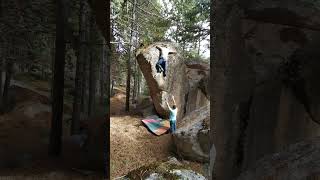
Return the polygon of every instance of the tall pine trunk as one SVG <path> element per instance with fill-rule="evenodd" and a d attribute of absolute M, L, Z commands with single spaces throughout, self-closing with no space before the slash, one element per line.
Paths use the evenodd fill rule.
<path fill-rule="evenodd" d="M 111 84 L 110 95 L 113 96 L 114 94 L 114 86 L 115 82 L 114 78 L 111 82 Z"/>
<path fill-rule="evenodd" d="M 85 43 L 85 47 L 84 52 L 85 52 L 82 70 L 82 86 L 81 105 L 81 112 L 82 112 L 84 116 L 86 116 L 88 111 L 88 83 L 89 85 L 88 65 L 90 61 L 90 49 L 89 45 L 90 37 L 90 18 L 92 15 L 87 6 L 85 6 L 85 10 L 88 9 L 88 14 L 86 14 L 87 20 L 84 26 L 83 25 L 83 29 L 86 34 Z M 87 117 L 82 117 L 85 118 Z"/>
<path fill-rule="evenodd" d="M 91 55 L 90 62 L 90 75 L 89 80 L 90 78 L 89 85 L 89 96 L 88 109 L 88 113 L 89 117 L 91 116 L 94 111 L 95 104 L 96 86 L 96 70 L 94 58 Z"/>
<path fill-rule="evenodd" d="M 106 101 L 106 105 L 105 107 L 107 111 L 106 116 L 106 122 L 104 128 L 104 129 L 105 135 L 104 133 L 105 138 L 104 139 L 105 151 L 104 158 L 105 156 L 104 163 L 105 169 L 106 171 L 105 176 L 108 177 L 110 176 L 110 162 L 110 132 L 109 134 L 110 130 L 110 67 L 111 55 L 110 57 L 111 51 L 110 38 L 108 37 L 106 37 L 106 44 L 107 42 L 106 49 L 106 60 L 105 58 L 106 65 L 105 69 L 106 79 L 106 85 L 105 90 L 106 95 L 105 97 Z M 110 22 L 110 11 L 108 14 L 108 22 Z"/>
<path fill-rule="evenodd" d="M 126 89 L 126 103 L 125 107 L 126 111 L 129 111 L 130 99 L 130 91 L 131 75 L 131 68 L 130 66 L 131 62 L 130 64 L 131 54 L 131 46 L 130 44 L 129 56 L 127 62 L 127 74 Z"/>
<path fill-rule="evenodd" d="M 136 0 L 134 0 L 132 10 L 132 18 L 130 34 L 129 50 L 129 54 L 127 62 L 127 75 L 126 92 L 126 105 L 125 107 L 126 111 L 129 111 L 130 99 L 130 92 L 131 74 L 131 69 L 130 65 L 131 59 L 132 50 L 133 46 L 132 47 L 133 37 L 133 28 L 135 24 L 135 12 Z"/>
<path fill-rule="evenodd" d="M 135 62 L 134 64 L 134 68 L 133 79 L 133 83 L 132 98 L 132 102 L 135 103 L 136 97 L 136 92 L 137 84 L 136 69 Z"/>
<path fill-rule="evenodd" d="M 139 87 L 139 69 L 138 64 L 134 55 L 135 74 L 134 85 L 134 102 L 137 103 L 139 91 L 138 89 Z M 138 45 L 138 34 L 139 33 L 135 32 L 135 45 L 134 43 L 135 49 L 137 49 Z M 135 31 L 139 31 L 137 25 L 135 25 Z M 136 50 L 135 53 L 133 54 L 136 54 Z"/>
<path fill-rule="evenodd" d="M 3 110 L 7 111 L 8 110 L 9 102 L 9 93 L 10 83 L 12 78 L 13 70 L 13 61 L 11 60 L 7 60 L 6 65 L 6 73 L 4 86 L 3 91 L 3 98 L 2 96 L 3 104 L 3 108 L 6 108 Z"/>
<path fill-rule="evenodd" d="M 200 57 L 200 53 L 201 43 L 201 36 L 199 36 L 198 43 L 198 52 L 197 52 Z"/>
<path fill-rule="evenodd" d="M 137 70 L 137 99 L 139 102 L 141 91 L 141 72 L 139 68 Z"/>
<path fill-rule="evenodd" d="M 51 41 L 52 45 L 50 50 L 51 62 L 51 71 L 50 82 L 51 80 L 50 87 L 51 85 L 50 89 L 51 87 L 50 92 L 50 100 L 52 103 L 53 95 L 53 78 L 54 70 L 55 54 L 55 40 L 53 40 Z"/>
<path fill-rule="evenodd" d="M 105 45 L 105 40 L 103 40 L 102 53 L 102 59 L 100 65 L 100 96 L 101 104 L 104 104 L 104 96 L 105 86 L 104 88 L 105 76 L 104 69 L 105 69 L 104 65 L 105 61 L 106 57 L 105 59 L 106 54 L 105 52 L 106 50 L 104 49 L 108 46 Z"/>
<path fill-rule="evenodd" d="M 74 94 L 73 107 L 72 119 L 71 126 L 71 134 L 78 134 L 80 131 L 80 119 L 83 91 L 83 75 L 84 77 L 83 69 L 85 58 L 85 52 L 86 46 L 85 48 L 86 35 L 85 28 L 86 24 L 85 5 L 85 0 L 81 0 L 80 9 L 79 25 L 80 29 L 79 36 L 79 45 L 77 61 L 76 65 L 75 86 Z"/>
<path fill-rule="evenodd" d="M 89 47 L 87 44 L 86 54 L 86 58 L 84 62 L 83 73 L 83 93 L 82 97 L 83 99 L 82 104 L 83 108 L 82 111 L 84 116 L 86 116 L 88 112 L 88 108 L 89 94 L 89 69 L 90 57 L 91 55 L 89 51 Z"/>
<path fill-rule="evenodd" d="M 52 110 L 51 129 L 50 133 L 49 152 L 49 156 L 58 156 L 61 154 L 62 144 L 62 129 L 63 107 L 64 85 L 64 77 L 65 55 L 65 48 L 66 48 L 64 31 L 65 17 L 65 9 L 64 0 L 56 0 L 56 37 L 55 50 L 56 48 L 55 55 L 54 69 L 53 86 L 53 95 Z"/>
<path fill-rule="evenodd" d="M 2 58 L 0 62 L 0 109 L 4 108 L 3 107 L 3 96 L 2 98 L 3 90 L 3 73 L 4 59 Z"/>
<path fill-rule="evenodd" d="M 98 36 L 99 34 L 99 33 L 96 28 L 96 24 L 94 23 L 94 19 L 92 14 L 91 18 L 90 33 L 91 33 L 90 38 L 91 36 L 91 41 L 90 54 L 89 75 L 89 92 L 88 111 L 88 115 L 90 118 L 94 110 L 95 105 L 96 87 L 96 83 L 97 79 L 96 74 L 96 65 L 97 59 L 99 59 L 97 48 L 95 45 L 98 41 L 98 44 L 100 44 L 100 40 Z"/>
<path fill-rule="evenodd" d="M 82 80 L 82 84 L 81 107 L 81 112 L 83 112 L 83 115 L 86 115 L 88 108 L 87 109 L 88 101 L 88 59 L 90 62 L 90 55 L 88 43 L 88 36 L 86 39 L 86 44 L 84 52 L 85 52 L 85 58 L 83 64 L 84 62 L 82 69 L 82 74 L 83 78 Z M 87 31 L 86 31 L 87 33 L 89 32 Z"/>

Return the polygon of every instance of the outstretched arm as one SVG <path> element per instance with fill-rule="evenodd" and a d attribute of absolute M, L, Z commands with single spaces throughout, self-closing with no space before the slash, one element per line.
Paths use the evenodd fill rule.
<path fill-rule="evenodd" d="M 176 103 L 173 95 L 172 94 L 172 98 L 175 105 L 176 105 Z"/>
<path fill-rule="evenodd" d="M 159 46 L 155 46 L 158 50 L 162 51 L 162 50 Z"/>
<path fill-rule="evenodd" d="M 158 46 L 154 46 L 160 51 L 160 58 L 163 54 L 162 49 Z"/>
<path fill-rule="evenodd" d="M 174 51 L 171 51 L 167 54 L 176 54 L 178 52 Z"/>
<path fill-rule="evenodd" d="M 169 105 L 167 101 L 166 102 L 166 103 L 169 109 L 172 111 L 172 110 Z"/>

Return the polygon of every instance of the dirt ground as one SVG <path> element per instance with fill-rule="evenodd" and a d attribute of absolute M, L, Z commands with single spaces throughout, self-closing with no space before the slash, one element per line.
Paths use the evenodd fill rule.
<path fill-rule="evenodd" d="M 117 88 L 117 92 L 110 100 L 111 105 L 110 110 L 111 115 L 110 120 L 110 159 L 111 179 L 123 176 L 134 170 L 146 165 L 168 161 L 169 157 L 175 157 L 172 139 L 172 135 L 168 133 L 160 136 L 153 135 L 141 122 L 143 118 L 139 113 L 140 109 L 133 109 L 129 112 L 125 112 L 125 91 Z M 203 165 L 198 163 L 182 160 L 188 167 L 197 172 L 204 174 Z"/>
<path fill-rule="evenodd" d="M 78 146 L 67 141 L 69 134 L 69 125 L 65 120 L 63 124 L 63 131 L 64 135 L 62 156 L 54 159 L 48 157 L 48 149 L 50 129 L 51 113 L 51 108 L 48 98 L 37 93 L 24 88 L 16 87 L 10 91 L 16 94 L 15 100 L 16 102 L 14 109 L 7 113 L 0 115 L 0 179 L 6 178 L 13 179 L 62 179 L 102 179 L 103 171 L 99 169 L 101 165 L 91 160 Z M 70 108 L 65 107 L 65 113 L 70 115 Z"/>
<path fill-rule="evenodd" d="M 124 92 L 118 91 L 118 93 L 110 99 L 111 106 L 110 109 L 111 113 L 110 124 L 110 149 L 111 149 L 110 153 L 111 161 L 110 159 L 111 179 L 117 177 L 122 176 L 126 174 L 130 171 L 138 168 L 144 165 L 147 165 L 157 161 L 162 161 L 166 160 L 171 154 L 172 156 L 171 150 L 172 146 L 171 135 L 167 134 L 160 136 L 156 136 L 149 132 L 146 128 L 141 122 L 142 118 L 141 116 L 135 115 L 135 109 L 130 113 L 124 112 L 125 102 L 125 96 Z"/>
<path fill-rule="evenodd" d="M 77 146 L 67 141 L 70 126 L 65 119 L 63 126 L 64 137 L 63 146 L 63 152 L 60 158 L 53 159 L 48 157 L 48 149 L 51 113 L 50 103 L 47 97 L 36 92 L 28 90 L 25 88 L 16 88 L 13 90 L 16 95 L 16 105 L 12 111 L 0 116 L 0 179 L 6 178 L 13 179 L 44 179 L 53 180 L 57 179 L 61 180 L 68 179 L 102 179 L 103 172 L 101 168 L 102 160 L 95 160 Z M 149 164 L 168 160 L 168 157 L 173 156 L 171 134 L 167 134 L 160 136 L 155 136 L 146 129 L 141 122 L 142 117 L 138 115 L 137 108 L 128 113 L 124 111 L 125 103 L 125 92 L 119 88 L 114 96 L 110 99 L 111 103 L 110 111 L 111 115 L 110 122 L 110 135 L 111 139 L 110 144 L 110 157 L 111 179 L 127 174 L 130 171 Z M 96 132 L 102 122 L 105 122 L 105 118 L 92 120 L 91 125 Z M 70 117 L 71 108 L 66 105 L 64 109 L 65 115 Z M 195 167 L 201 168 L 199 164 L 194 164 Z M 96 142 L 102 142 L 102 139 L 97 139 Z M 95 145 L 95 142 L 90 143 Z"/>

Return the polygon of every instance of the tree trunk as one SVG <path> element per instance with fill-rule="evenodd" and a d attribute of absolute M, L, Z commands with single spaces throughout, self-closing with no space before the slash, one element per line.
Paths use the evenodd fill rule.
<path fill-rule="evenodd" d="M 71 127 L 71 134 L 78 134 L 80 131 L 80 121 L 81 107 L 83 96 L 83 78 L 84 74 L 83 69 L 85 58 L 85 51 L 86 47 L 85 43 L 86 39 L 86 34 L 85 29 L 86 23 L 85 4 L 85 0 L 81 0 L 80 9 L 79 25 L 80 29 L 79 36 L 79 41 L 80 41 L 76 66 L 75 85 L 74 93 L 73 108 L 72 118 Z"/>
<path fill-rule="evenodd" d="M 105 168 L 105 172 L 104 177 L 106 179 L 110 177 L 110 162 L 109 164 L 110 158 L 110 134 L 109 132 L 110 126 L 109 122 L 110 118 L 110 110 L 109 112 L 110 106 L 110 54 L 111 50 L 110 41 L 110 8 L 106 8 L 106 7 L 110 7 L 110 1 L 100 1 L 94 0 L 96 1 L 89 1 L 92 3 L 91 5 L 94 10 L 96 17 L 96 21 L 105 39 L 106 45 L 107 43 L 106 50 L 106 60 L 105 58 L 106 65 L 105 70 L 105 74 L 103 74 L 103 78 L 106 77 L 106 86 L 103 90 L 102 92 L 106 91 L 106 100 L 106 104 L 105 108 L 107 109 L 105 126 L 103 126 L 105 134 L 103 135 L 107 138 L 104 138 L 104 142 L 105 151 L 103 163 Z"/>
<path fill-rule="evenodd" d="M 86 62 L 87 58 L 84 58 L 83 66 L 81 70 L 83 78 L 82 76 L 81 96 L 81 112 L 85 112 L 86 107 L 85 106 L 85 99 L 86 93 L 85 89 L 86 85 L 86 69 L 85 71 Z M 86 52 L 85 50 L 84 52 Z"/>
<path fill-rule="evenodd" d="M 89 80 L 90 78 L 89 83 L 89 95 L 88 110 L 88 114 L 89 118 L 91 116 L 93 111 L 94 111 L 95 98 L 95 94 L 96 88 L 95 90 L 96 84 L 95 69 L 94 65 L 95 65 L 94 59 L 91 55 L 90 62 L 90 75 Z"/>
<path fill-rule="evenodd" d="M 136 101 L 139 100 L 140 94 L 140 78 L 141 72 L 139 67 L 135 56 L 134 55 L 134 59 L 136 67 L 136 95 L 135 99 Z M 139 35 L 140 34 L 136 33 L 136 38 L 135 46 L 136 50 L 139 45 L 138 43 L 139 41 Z M 137 25 L 136 24 L 135 30 L 138 31 L 139 31 L 139 29 Z M 136 55 L 136 52 L 135 53 Z"/>
<path fill-rule="evenodd" d="M 7 111 L 8 110 L 9 102 L 9 92 L 10 84 L 12 76 L 13 70 L 13 64 L 12 60 L 8 60 L 6 63 L 6 74 L 4 86 L 3 91 L 3 106 L 5 109 L 3 110 Z"/>
<path fill-rule="evenodd" d="M 4 7 L 3 9 L 3 0 L 0 0 L 0 17 L 3 17 L 3 13 L 4 15 L 3 11 Z"/>
<path fill-rule="evenodd" d="M 106 123 L 107 125 L 105 131 L 106 135 L 106 138 L 105 138 L 107 142 L 105 142 L 106 149 L 105 154 L 106 152 L 105 158 L 106 156 L 105 163 L 109 163 L 110 159 L 109 155 L 110 151 L 109 147 L 110 147 L 109 143 L 110 143 L 110 122 L 110 62 L 111 58 L 110 57 L 111 47 L 109 43 L 110 40 L 108 39 L 107 43 L 106 54 L 106 72 L 105 74 L 107 75 L 106 82 L 106 103 L 106 107 L 105 105 L 107 111 L 106 116 Z M 108 169 L 106 164 L 106 176 L 109 177 L 109 167 Z"/>
<path fill-rule="evenodd" d="M 44 79 L 45 79 L 44 74 L 44 65 L 42 64 L 40 68 L 41 68 L 41 78 Z"/>
<path fill-rule="evenodd" d="M 50 47 L 52 47 L 50 51 L 51 55 L 51 73 L 50 80 L 51 80 L 50 87 L 51 85 L 50 89 L 51 87 L 50 92 L 50 100 L 52 103 L 53 95 L 53 76 L 54 70 L 55 54 L 55 40 L 50 41 L 52 42 L 52 46 Z"/>
<path fill-rule="evenodd" d="M 97 59 L 99 59 L 97 48 L 96 49 L 95 44 L 93 44 L 90 47 L 90 54 L 89 73 L 89 92 L 88 111 L 88 116 L 90 117 L 92 114 L 94 110 L 95 103 L 96 89 L 96 80 L 97 82 L 96 75 L 96 67 Z M 90 32 L 92 34 L 90 35 L 92 43 L 100 43 L 99 40 L 100 40 L 98 36 L 99 34 L 99 32 L 97 31 L 93 16 L 91 16 L 91 28 Z"/>
<path fill-rule="evenodd" d="M 84 49 L 85 54 L 85 58 L 83 67 L 83 71 L 82 90 L 82 94 L 81 107 L 81 111 L 82 111 L 84 116 L 85 116 L 88 114 L 88 100 L 89 80 L 88 67 L 90 60 L 90 56 L 91 56 L 89 43 L 90 39 L 90 21 L 87 21 L 84 27 L 84 31 L 85 31 L 87 35 L 86 37 L 85 50 Z M 86 16 L 89 20 L 92 15 L 92 13 L 90 10 Z M 84 9 L 87 9 L 87 6 L 85 6 L 86 8 Z M 83 117 L 85 118 L 87 117 Z"/>
<path fill-rule="evenodd" d="M 65 18 L 65 7 L 64 0 L 57 0 L 56 3 L 56 41 L 55 48 L 56 46 L 55 57 L 54 69 L 53 88 L 53 95 L 52 110 L 51 129 L 50 133 L 49 154 L 51 156 L 58 156 L 61 154 L 62 132 L 63 105 L 64 87 L 64 77 L 65 55 L 65 46 L 66 48 L 64 32 Z"/>
<path fill-rule="evenodd" d="M 114 94 L 114 90 L 113 92 L 114 88 L 115 80 L 112 80 L 111 84 L 111 88 L 110 92 L 111 94 L 109 95 L 113 96 Z"/>
<path fill-rule="evenodd" d="M 134 64 L 134 70 L 133 79 L 134 81 L 133 86 L 132 101 L 134 104 L 136 101 L 137 87 L 137 69 L 136 62 L 132 63 Z"/>
<path fill-rule="evenodd" d="M 140 98 L 141 90 L 141 73 L 140 69 L 138 69 L 138 73 L 137 78 L 138 76 L 137 81 L 137 100 L 141 99 Z"/>
<path fill-rule="evenodd" d="M 105 67 L 104 66 L 105 61 L 106 57 L 105 50 L 106 52 L 105 48 L 108 46 L 103 45 L 102 48 L 102 60 L 100 64 L 100 96 L 101 104 L 104 104 L 104 96 L 105 86 L 104 88 L 105 76 L 106 74 L 104 72 Z M 103 44 L 105 44 L 105 40 L 103 40 Z"/>
<path fill-rule="evenodd" d="M 126 111 L 129 111 L 130 97 L 130 91 L 131 75 L 130 61 L 131 55 L 131 47 L 130 47 L 128 60 L 127 61 L 127 75 L 126 90 L 126 103 L 125 107 Z"/>
<path fill-rule="evenodd" d="M 4 59 L 2 58 L 0 62 L 0 109 L 4 108 L 3 107 L 3 96 L 2 98 L 3 90 L 3 80 L 4 76 L 3 78 L 3 73 Z"/>
<path fill-rule="evenodd" d="M 200 53 L 201 43 L 201 36 L 199 36 L 198 43 L 198 52 L 197 52 L 200 57 Z"/>
<path fill-rule="evenodd" d="M 89 81 L 88 74 L 88 59 L 90 62 L 90 55 L 88 47 L 90 46 L 86 45 L 86 49 L 84 50 L 85 54 L 85 58 L 82 71 L 83 72 L 82 89 L 82 93 L 81 98 L 82 96 L 81 105 L 81 110 L 83 113 L 83 115 L 85 115 L 87 114 L 88 106 L 88 79 Z M 86 41 L 87 43 L 88 41 L 88 37 Z"/>
<path fill-rule="evenodd" d="M 84 119 L 88 113 L 89 96 L 89 67 L 91 55 L 89 51 L 89 46 L 87 46 L 86 54 L 86 58 L 84 64 L 84 69 L 83 90 L 83 115 L 85 115 Z"/>
<path fill-rule="evenodd" d="M 125 106 L 126 111 L 129 111 L 130 99 L 130 91 L 131 73 L 131 69 L 130 64 L 132 51 L 133 45 L 132 47 L 133 33 L 133 28 L 135 24 L 135 12 L 136 0 L 134 0 L 133 4 L 132 13 L 132 17 L 130 38 L 129 49 L 129 54 L 127 62 L 127 75 L 126 92 L 126 108 Z"/>

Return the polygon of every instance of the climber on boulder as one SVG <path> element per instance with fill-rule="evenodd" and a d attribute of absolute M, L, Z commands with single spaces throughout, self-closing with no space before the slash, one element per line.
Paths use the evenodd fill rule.
<path fill-rule="evenodd" d="M 167 70 L 166 65 L 168 63 L 166 63 L 168 59 L 168 55 L 170 54 L 177 53 L 174 51 L 170 51 L 166 48 L 157 46 L 156 47 L 160 52 L 160 54 L 158 62 L 156 63 L 156 67 L 157 73 L 161 73 L 161 72 L 163 73 L 163 77 L 166 77 L 166 68 Z"/>
<path fill-rule="evenodd" d="M 171 133 L 174 133 L 176 129 L 176 119 L 178 108 L 177 110 L 176 103 L 173 95 L 172 98 L 174 103 L 171 109 L 170 105 L 168 104 L 168 100 L 166 103 L 168 107 L 170 112 L 169 116 L 170 126 Z"/>

